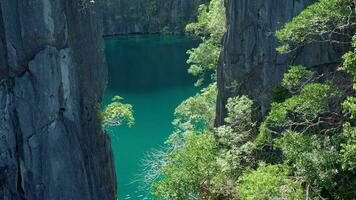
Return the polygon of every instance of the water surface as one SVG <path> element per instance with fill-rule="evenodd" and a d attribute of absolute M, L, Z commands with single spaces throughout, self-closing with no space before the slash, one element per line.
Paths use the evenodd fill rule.
<path fill-rule="evenodd" d="M 124 127 L 117 127 L 109 129 L 112 140 L 112 145 L 114 153 L 116 170 L 118 181 L 118 200 L 130 199 L 139 200 L 146 198 L 146 193 L 137 189 L 140 184 L 141 161 L 149 151 L 162 145 L 172 131 L 172 124 L 174 109 L 185 99 L 197 92 L 197 88 L 193 87 L 194 80 L 191 76 L 187 74 L 187 66 L 186 62 L 187 58 L 186 51 L 191 48 L 197 46 L 198 42 L 182 36 L 157 36 L 153 35 L 145 36 L 124 36 L 105 38 L 106 50 L 106 54 L 109 67 L 109 83 L 104 103 L 108 103 L 115 94 L 124 97 L 125 101 L 133 105 L 135 113 L 136 123 L 132 128 Z"/>

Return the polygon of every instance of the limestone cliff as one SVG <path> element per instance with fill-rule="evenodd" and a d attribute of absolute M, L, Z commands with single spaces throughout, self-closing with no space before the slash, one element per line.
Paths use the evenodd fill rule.
<path fill-rule="evenodd" d="M 254 100 L 259 107 L 259 113 L 257 117 L 260 118 L 265 115 L 268 111 L 271 99 L 271 90 L 273 86 L 279 83 L 288 66 L 300 64 L 310 67 L 324 66 L 326 69 L 335 65 L 335 61 L 340 57 L 338 48 L 327 44 L 320 44 L 307 47 L 301 49 L 296 52 L 286 55 L 281 55 L 277 53 L 275 49 L 279 44 L 275 36 L 275 31 L 281 27 L 309 5 L 317 0 L 225 0 L 225 5 L 227 9 L 227 32 L 223 41 L 224 46 L 217 72 L 218 78 L 218 88 L 219 92 L 218 96 L 217 113 L 217 125 L 221 125 L 226 114 L 225 104 L 228 97 L 239 95 L 247 95 Z"/>
<path fill-rule="evenodd" d="M 0 183 L 0 199 L 11 200 L 17 199 L 38 200 L 73 199 L 77 200 L 96 199 L 116 199 L 116 181 L 109 138 L 101 130 L 100 123 L 97 117 L 99 105 L 102 99 L 107 80 L 107 68 L 103 49 L 101 20 L 99 15 L 100 11 L 97 5 L 91 4 L 86 0 L 78 0 L 74 1 L 66 0 L 0 0 Z"/>
<path fill-rule="evenodd" d="M 182 33 L 186 24 L 195 20 L 198 7 L 200 4 L 208 2 L 210 0 L 104 0 L 102 11 L 103 11 L 104 21 L 104 35 L 139 33 L 159 33 L 167 26 L 167 31 L 175 33 Z"/>

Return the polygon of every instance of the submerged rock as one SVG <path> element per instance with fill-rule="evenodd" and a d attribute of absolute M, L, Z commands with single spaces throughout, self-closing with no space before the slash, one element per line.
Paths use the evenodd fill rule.
<path fill-rule="evenodd" d="M 99 14 L 100 10 L 97 5 L 85 0 L 72 1 L 60 0 L 27 1 L 19 0 L 1 0 L 0 5 L 0 178 L 0 199 L 27 199 L 31 200 L 52 199 L 116 199 L 116 179 L 113 164 L 110 140 L 107 135 L 102 132 L 100 122 L 97 117 L 99 107 L 107 81 L 107 68 L 103 48 L 101 18 Z"/>

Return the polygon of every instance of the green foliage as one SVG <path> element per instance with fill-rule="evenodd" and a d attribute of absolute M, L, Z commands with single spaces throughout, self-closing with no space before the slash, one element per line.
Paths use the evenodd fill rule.
<path fill-rule="evenodd" d="M 345 111 L 350 113 L 351 115 L 351 119 L 356 119 L 356 97 L 348 97 L 344 103 L 342 105 Z"/>
<path fill-rule="evenodd" d="M 228 111 L 228 116 L 225 120 L 227 124 L 216 129 L 215 134 L 220 146 L 221 146 L 220 153 L 218 159 L 219 166 L 221 167 L 222 171 L 227 172 L 233 176 L 237 176 L 242 173 L 243 170 L 250 167 L 253 163 L 252 153 L 255 148 L 254 144 L 251 142 L 255 135 L 255 124 L 252 120 L 252 110 L 253 102 L 248 97 L 244 96 L 238 96 L 233 98 L 229 98 L 226 107 Z"/>
<path fill-rule="evenodd" d="M 339 143 L 330 136 L 330 134 L 336 134 L 340 129 L 339 122 L 329 121 L 336 115 L 330 114 L 335 112 L 331 106 L 335 101 L 338 102 L 342 96 L 338 88 L 330 82 L 320 83 L 314 83 L 313 73 L 300 66 L 296 66 L 291 68 L 284 77 L 283 81 L 283 85 L 293 91 L 294 95 L 283 102 L 279 103 L 273 103 L 269 114 L 261 125 L 259 135 L 254 143 L 262 149 L 269 149 L 270 153 L 266 156 L 262 154 L 263 160 L 270 162 L 284 163 L 292 167 L 293 176 L 297 177 L 308 185 L 308 194 L 314 197 L 318 197 L 323 189 L 334 191 L 336 178 L 339 174 L 340 166 L 339 162 L 340 158 Z M 274 157 L 271 156 L 274 151 Z"/>
<path fill-rule="evenodd" d="M 280 133 L 280 131 L 295 126 L 299 126 L 304 132 L 313 130 L 313 128 L 317 128 L 317 124 L 313 120 L 317 118 L 320 113 L 324 112 L 329 110 L 329 103 L 333 97 L 337 97 L 340 96 L 340 92 L 333 85 L 329 83 L 309 83 L 302 88 L 299 94 L 292 97 L 288 99 L 282 103 L 272 103 L 272 107 L 270 113 L 262 124 L 260 128 L 260 134 L 256 143 L 260 143 L 264 141 L 268 141 L 271 142 L 271 139 L 274 134 Z"/>
<path fill-rule="evenodd" d="M 112 102 L 104 108 L 103 112 L 102 112 L 100 117 L 102 121 L 103 126 L 119 126 L 125 123 L 130 127 L 135 124 L 135 120 L 133 114 L 133 109 L 132 105 L 128 104 L 120 103 L 124 99 L 120 96 L 116 96 L 112 98 Z"/>
<path fill-rule="evenodd" d="M 337 41 L 332 38 L 335 36 L 340 36 L 348 38 L 352 38 L 348 33 L 349 30 L 353 30 L 356 26 L 356 13 L 355 9 L 356 3 L 354 0 L 320 0 L 307 8 L 290 22 L 286 24 L 282 29 L 277 31 L 276 35 L 283 45 L 276 49 L 280 52 L 285 53 L 294 50 L 299 47 L 308 44 L 316 42 L 323 42 L 327 41 L 331 42 L 342 43 L 341 41 Z"/>
<path fill-rule="evenodd" d="M 266 165 L 262 164 L 257 170 L 248 172 L 243 175 L 239 180 L 239 185 L 238 183 L 237 190 L 243 199 L 250 200 L 261 199 L 279 199 L 298 200 L 305 199 L 305 197 L 302 186 L 300 181 L 288 178 L 290 171 L 289 166 L 283 165 Z"/>
<path fill-rule="evenodd" d="M 223 1 L 219 0 L 212 0 L 209 5 L 210 6 L 202 5 L 199 8 L 199 13 L 197 21 L 186 26 L 186 31 L 196 36 L 201 38 L 203 42 L 196 48 L 188 50 L 189 58 L 187 62 L 190 66 L 188 72 L 193 75 L 199 77 L 195 85 L 200 86 L 204 81 L 206 74 L 213 74 L 213 78 L 215 72 L 218 61 L 219 56 L 222 49 L 221 40 L 226 30 L 226 22 L 225 9 Z"/>
<path fill-rule="evenodd" d="M 271 105 L 271 111 L 258 128 L 252 118 L 253 101 L 245 96 L 239 96 L 228 99 L 226 106 L 228 112 L 224 126 L 214 128 L 216 93 L 216 84 L 212 85 L 182 103 L 176 110 L 174 123 L 176 130 L 168 140 L 166 149 L 159 152 L 150 168 L 154 178 L 152 189 L 155 196 L 159 199 L 309 199 L 352 199 L 356 194 L 354 188 L 356 184 L 355 176 L 356 164 L 356 130 L 355 126 L 356 106 L 356 99 L 348 89 L 341 90 L 334 84 L 339 84 L 338 80 L 331 82 L 329 75 L 320 75 L 302 66 L 291 66 L 285 75 L 280 86 L 272 89 L 275 102 Z M 355 0 L 320 0 L 309 7 L 275 34 L 283 45 L 277 49 L 285 53 L 313 42 L 332 42 L 348 44 L 355 28 Z M 209 6 L 200 6 L 198 21 L 187 26 L 187 31 L 202 38 L 203 43 L 197 48 L 189 51 L 189 73 L 200 77 L 196 85 L 202 84 L 205 76 L 215 71 L 221 49 L 220 40 L 225 31 L 225 20 L 223 4 L 221 0 L 212 0 Z M 356 36 L 354 36 L 352 49 L 343 56 L 344 62 L 341 68 L 355 78 L 355 46 Z"/>
<path fill-rule="evenodd" d="M 343 130 L 342 135 L 344 141 L 341 145 L 341 156 L 342 168 L 345 170 L 352 171 L 356 170 L 356 127 L 352 127 L 349 123 L 346 123 Z"/>
<path fill-rule="evenodd" d="M 247 97 L 245 96 L 236 96 L 238 97 L 230 98 L 228 99 L 226 107 L 228 111 L 228 115 L 225 119 L 226 122 L 230 124 L 235 123 L 239 125 L 240 126 L 245 126 L 252 123 L 252 112 L 251 108 L 254 102 Z"/>
<path fill-rule="evenodd" d="M 272 101 L 274 102 L 278 102 L 278 103 L 282 102 L 286 100 L 289 94 L 289 90 L 284 87 L 281 85 L 275 85 L 277 86 L 273 86 L 271 91 L 272 93 Z"/>
<path fill-rule="evenodd" d="M 191 49 L 186 52 L 189 54 L 189 58 L 187 62 L 190 66 L 187 72 L 195 76 L 199 77 L 199 78 L 195 84 L 195 86 L 199 86 L 203 84 L 206 75 L 210 73 L 215 73 L 216 67 L 218 63 L 218 59 L 221 51 L 221 49 L 220 45 L 216 45 L 212 40 L 206 40 L 204 39 L 202 43 L 196 48 Z"/>
<path fill-rule="evenodd" d="M 193 132 L 188 132 L 184 134 L 183 142 L 183 146 L 177 150 L 169 154 L 168 157 L 169 162 L 164 166 L 162 178 L 153 184 L 154 196 L 160 199 L 175 199 L 180 200 L 195 199 L 199 196 L 203 195 L 204 189 L 208 187 L 212 178 L 218 169 L 215 162 L 217 154 L 217 144 L 212 133 L 205 133 L 197 134 Z M 172 143 L 168 145 L 176 146 Z"/>
<path fill-rule="evenodd" d="M 251 155 L 254 148 L 253 144 L 249 141 L 253 136 L 252 131 L 254 124 L 252 123 L 251 114 L 252 101 L 244 96 L 229 99 L 227 106 L 229 115 L 226 120 L 229 125 L 220 127 L 215 130 L 213 128 L 213 124 L 216 99 L 216 84 L 210 86 L 199 94 L 183 102 L 176 110 L 176 119 L 174 124 L 179 127 L 180 131 L 174 132 L 166 143 L 167 147 L 163 157 L 156 157 L 164 162 L 156 161 L 151 164 L 148 177 L 155 180 L 152 185 L 153 194 L 158 198 L 172 199 L 190 199 L 201 198 L 214 199 L 218 197 L 233 198 L 237 197 L 236 191 L 234 190 L 237 174 L 241 174 L 244 169 L 248 168 L 252 158 Z"/>
<path fill-rule="evenodd" d="M 175 118 L 173 122 L 174 126 L 181 131 L 192 130 L 197 131 L 201 131 L 205 129 L 209 129 L 212 130 L 214 125 L 215 115 L 215 107 L 216 103 L 217 93 L 216 83 L 210 85 L 199 93 L 194 96 L 189 98 L 181 103 L 175 110 Z"/>
<path fill-rule="evenodd" d="M 295 175 L 301 177 L 308 183 L 312 184 L 314 189 L 325 188 L 331 188 L 334 183 L 334 178 L 338 172 L 338 163 L 339 153 L 336 148 L 336 147 L 331 141 L 330 137 L 326 136 L 309 135 L 289 130 L 284 133 L 282 138 L 277 140 L 278 145 L 281 149 L 286 162 L 293 166 L 295 170 Z"/>
<path fill-rule="evenodd" d="M 347 72 L 352 76 L 355 83 L 356 81 L 356 35 L 354 35 L 352 41 L 352 45 L 353 51 L 350 51 L 343 56 L 344 61 L 343 65 L 341 69 Z M 354 91 L 355 89 L 356 91 L 356 85 L 354 82 Z"/>
<path fill-rule="evenodd" d="M 150 186 L 154 196 L 158 199 L 194 199 L 194 197 L 203 195 L 204 191 L 201 191 L 201 187 L 208 187 L 212 179 L 216 172 L 217 143 L 212 133 L 215 116 L 215 109 L 217 93 L 216 83 L 210 85 L 194 96 L 189 98 L 181 103 L 175 110 L 175 117 L 173 124 L 176 130 L 166 142 L 166 146 L 161 150 L 155 151 L 150 157 L 145 160 L 146 165 L 145 180 Z"/>
<path fill-rule="evenodd" d="M 295 93 L 299 91 L 301 88 L 301 87 L 312 80 L 314 76 L 314 73 L 311 71 L 306 69 L 304 66 L 299 65 L 297 66 L 291 66 L 287 73 L 285 74 L 283 79 L 282 82 L 282 86 L 288 89 L 291 93 Z"/>
<path fill-rule="evenodd" d="M 165 35 L 167 35 L 171 34 L 170 30 L 168 26 L 165 26 L 161 29 L 160 34 Z"/>
<path fill-rule="evenodd" d="M 203 4 L 199 6 L 197 21 L 189 24 L 186 27 L 186 31 L 195 35 L 198 36 L 206 38 L 213 38 L 214 42 L 220 43 L 220 41 L 226 30 L 226 18 L 225 11 L 224 2 L 220 0 L 211 0 L 209 6 L 207 6 Z"/>

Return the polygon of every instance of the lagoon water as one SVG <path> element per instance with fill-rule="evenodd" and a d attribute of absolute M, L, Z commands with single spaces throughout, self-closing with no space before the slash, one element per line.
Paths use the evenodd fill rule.
<path fill-rule="evenodd" d="M 194 79 L 186 73 L 188 67 L 186 63 L 187 58 L 186 51 L 191 48 L 197 46 L 199 42 L 183 36 L 136 35 L 138 36 L 121 36 L 105 38 L 106 54 L 109 67 L 109 81 L 104 103 L 107 104 L 113 96 L 118 95 L 124 97 L 126 103 L 132 104 L 134 108 L 136 123 L 132 128 L 124 127 L 126 126 L 110 128 L 109 133 L 112 139 L 112 144 L 115 160 L 115 165 L 118 182 L 118 200 L 130 199 L 135 200 L 150 199 L 148 193 L 139 189 L 141 185 L 142 177 L 142 167 L 141 162 L 150 150 L 161 147 L 173 129 L 172 124 L 174 109 L 185 99 L 195 94 L 199 90 L 193 87 Z"/>

